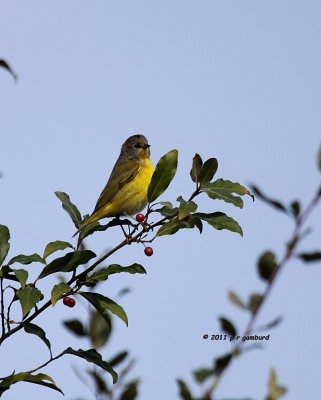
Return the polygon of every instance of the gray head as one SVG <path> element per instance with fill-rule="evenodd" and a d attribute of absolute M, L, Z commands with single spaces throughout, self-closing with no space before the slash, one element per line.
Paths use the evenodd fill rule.
<path fill-rule="evenodd" d="M 126 158 L 133 159 L 140 159 L 149 158 L 150 154 L 149 144 L 148 141 L 144 135 L 137 134 L 132 136 L 131 136 L 126 140 L 122 146 L 121 151 L 121 156 L 125 156 Z"/>

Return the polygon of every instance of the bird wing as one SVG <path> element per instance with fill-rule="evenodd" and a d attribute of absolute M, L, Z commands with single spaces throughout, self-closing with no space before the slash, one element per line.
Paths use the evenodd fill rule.
<path fill-rule="evenodd" d="M 101 193 L 96 204 L 95 209 L 93 213 L 103 207 L 112 200 L 119 190 L 126 184 L 133 180 L 139 171 L 140 169 L 140 164 L 132 160 L 126 161 L 116 164 L 105 187 Z"/>

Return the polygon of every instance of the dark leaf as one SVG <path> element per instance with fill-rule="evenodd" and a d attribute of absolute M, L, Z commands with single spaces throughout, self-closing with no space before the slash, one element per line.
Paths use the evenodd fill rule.
<path fill-rule="evenodd" d="M 283 317 L 281 316 L 279 316 L 272 321 L 264 325 L 257 328 L 255 329 L 258 331 L 267 331 L 277 326 L 283 319 Z"/>
<path fill-rule="evenodd" d="M 93 347 L 97 349 L 105 345 L 110 335 L 111 331 L 111 319 L 108 313 L 104 313 L 104 317 L 97 311 L 91 313 L 91 317 L 89 325 L 89 334 Z M 109 318 L 109 323 L 105 323 L 107 318 Z"/>
<path fill-rule="evenodd" d="M 40 291 L 37 288 L 28 286 L 23 289 L 19 289 L 16 293 L 16 294 L 19 299 L 22 309 L 23 318 L 29 313 L 31 309 L 35 306 L 37 302 L 41 300 L 42 295 Z"/>
<path fill-rule="evenodd" d="M 10 245 L 9 241 L 10 239 L 10 233 L 8 228 L 4 225 L 0 225 L 0 266 L 3 263 L 9 251 Z"/>
<path fill-rule="evenodd" d="M 41 373 L 34 375 L 28 372 L 20 372 L 22 373 L 14 374 L 2 380 L 0 384 L 0 397 L 4 391 L 8 389 L 11 385 L 22 381 L 42 385 L 40 386 L 45 386 L 54 390 L 58 391 L 63 394 L 63 393 L 60 388 L 57 387 L 53 379 L 48 375 Z"/>
<path fill-rule="evenodd" d="M 59 250 L 64 250 L 67 248 L 73 248 L 73 247 L 70 243 L 62 241 L 53 241 L 55 242 L 51 242 L 46 245 L 43 256 L 43 259 L 45 259 L 50 255 L 55 252 Z"/>
<path fill-rule="evenodd" d="M 317 156 L 317 165 L 320 173 L 321 171 L 321 147 L 320 145 L 319 150 Z"/>
<path fill-rule="evenodd" d="M 297 218 L 300 214 L 301 207 L 299 202 L 297 201 L 293 201 L 290 205 L 290 210 L 295 218 Z"/>
<path fill-rule="evenodd" d="M 190 175 L 194 183 L 195 182 L 199 182 L 199 175 L 201 168 L 203 164 L 202 160 L 199 154 L 197 152 L 193 158 L 192 169 L 191 167 Z"/>
<path fill-rule="evenodd" d="M 218 168 L 218 162 L 216 158 L 209 158 L 202 166 L 199 175 L 199 183 L 201 183 L 201 187 L 204 184 L 209 183 L 213 178 Z"/>
<path fill-rule="evenodd" d="M 107 267 L 108 268 L 103 268 L 95 272 L 87 278 L 85 284 L 94 285 L 101 281 L 107 280 L 110 275 L 118 273 L 126 272 L 127 273 L 134 274 L 138 273 L 141 274 L 145 273 L 146 275 L 146 271 L 142 265 L 135 263 L 127 267 L 123 267 L 117 264 L 112 264 Z"/>
<path fill-rule="evenodd" d="M 215 372 L 215 369 L 213 368 L 201 368 L 192 372 L 195 379 L 198 383 L 202 383 L 209 378 L 214 376 Z"/>
<path fill-rule="evenodd" d="M 40 327 L 37 325 L 30 323 L 25 323 L 27 322 L 23 323 L 23 326 L 26 333 L 33 334 L 39 337 L 45 344 L 49 350 L 51 356 L 52 356 L 51 349 L 51 345 L 49 340 L 47 339 L 45 331 Z"/>
<path fill-rule="evenodd" d="M 317 251 L 309 253 L 302 253 L 298 254 L 298 258 L 305 262 L 316 262 L 321 260 L 321 252 Z"/>
<path fill-rule="evenodd" d="M 286 213 L 287 213 L 287 208 L 279 201 L 271 198 L 262 193 L 262 191 L 257 187 L 253 185 L 251 187 L 255 195 L 258 197 L 263 201 L 275 208 Z"/>
<path fill-rule="evenodd" d="M 16 74 L 10 66 L 5 60 L 1 59 L 0 60 L 0 68 L 2 68 L 8 71 L 14 79 L 16 81 L 18 78 Z"/>
<path fill-rule="evenodd" d="M 108 317 L 108 310 L 114 314 L 124 321 L 127 326 L 128 324 L 128 319 L 126 314 L 122 307 L 112 300 L 98 293 L 79 292 L 79 294 L 91 303 L 102 316 L 106 321 L 107 325 L 109 323 L 109 319 L 106 318 L 106 313 Z"/>
<path fill-rule="evenodd" d="M 150 183 L 148 190 L 148 199 L 149 203 L 155 201 L 167 188 L 174 177 L 176 173 L 177 166 L 178 150 L 172 150 L 166 154 L 161 158 L 157 164 Z"/>
<path fill-rule="evenodd" d="M 237 306 L 242 309 L 246 309 L 246 305 L 245 305 L 237 294 L 233 291 L 229 291 L 228 294 L 229 300 Z"/>
<path fill-rule="evenodd" d="M 177 381 L 179 388 L 179 394 L 181 399 L 186 400 L 193 400 L 191 393 L 186 383 L 183 381 L 179 379 L 177 379 Z"/>
<path fill-rule="evenodd" d="M 116 383 L 118 376 L 116 372 L 113 369 L 108 362 L 102 360 L 102 356 L 94 349 L 86 350 L 86 351 L 81 349 L 77 350 L 75 350 L 69 347 L 62 353 L 66 354 L 70 354 L 84 359 L 89 362 L 93 363 L 98 366 L 105 370 L 111 374 L 113 379 L 113 383 Z"/>
<path fill-rule="evenodd" d="M 243 233 L 241 228 L 239 224 L 232 218 L 221 212 L 215 212 L 213 213 L 208 213 L 210 214 L 202 213 L 198 213 L 192 214 L 196 217 L 197 217 L 206 222 L 213 227 L 218 230 L 226 229 L 227 230 L 238 233 L 243 237 Z"/>
<path fill-rule="evenodd" d="M 70 286 L 66 283 L 65 282 L 61 282 L 61 283 L 54 285 L 51 292 L 51 301 L 52 305 L 55 305 L 58 300 L 65 294 L 67 294 L 71 292 L 72 290 Z"/>
<path fill-rule="evenodd" d="M 178 230 L 188 228 L 194 228 L 194 227 L 197 223 L 197 219 L 190 218 L 189 220 L 183 221 L 178 219 L 174 219 L 170 222 L 166 223 L 158 230 L 157 235 L 157 236 L 170 235 L 175 234 Z"/>
<path fill-rule="evenodd" d="M 228 335 L 235 336 L 237 335 L 237 331 L 232 322 L 227 319 L 223 317 L 219 318 L 219 319 L 221 327 L 221 330 L 228 334 Z"/>
<path fill-rule="evenodd" d="M 216 374 L 220 374 L 229 364 L 233 356 L 231 353 L 229 353 L 225 355 L 216 359 L 215 362 L 215 372 Z"/>
<path fill-rule="evenodd" d="M 60 257 L 54 260 L 45 267 L 37 279 L 41 279 L 51 274 L 58 272 L 69 272 L 73 271 L 80 265 L 86 264 L 90 260 L 96 256 L 96 254 L 89 250 L 83 250 L 81 251 L 76 251 L 68 253 L 62 257 Z"/>
<path fill-rule="evenodd" d="M 120 363 L 128 356 L 128 352 L 126 351 L 124 351 L 118 354 L 109 361 L 109 364 L 113 367 L 114 367 Z"/>
<path fill-rule="evenodd" d="M 12 264 L 17 262 L 18 263 L 26 265 L 35 262 L 39 262 L 45 264 L 45 260 L 39 255 L 36 253 L 35 253 L 31 255 L 21 255 L 23 254 L 13 257 L 8 263 L 8 265 L 12 265 Z"/>
<path fill-rule="evenodd" d="M 247 308 L 253 314 L 255 314 L 261 303 L 263 299 L 263 297 L 261 294 L 255 293 L 251 295 L 250 295 Z"/>
<path fill-rule="evenodd" d="M 80 321 L 76 319 L 71 319 L 73 320 L 69 320 L 63 321 L 63 323 L 66 328 L 67 329 L 77 336 L 82 337 L 87 335 L 87 333 L 81 321 Z"/>
<path fill-rule="evenodd" d="M 274 253 L 270 251 L 266 251 L 268 252 L 263 253 L 260 257 L 257 264 L 259 276 L 264 280 L 266 281 L 270 281 L 273 277 L 276 270 L 277 266 L 276 258 Z"/>
<path fill-rule="evenodd" d="M 4 264 L 0 270 L 0 277 L 17 282 L 19 282 L 18 278 L 14 275 L 13 268 L 12 270 L 9 266 L 5 265 Z"/>
<path fill-rule="evenodd" d="M 121 395 L 119 400 L 135 400 L 138 394 L 137 387 L 139 383 L 139 380 L 135 380 L 127 384 L 126 385 L 122 394 Z"/>
<path fill-rule="evenodd" d="M 99 394 L 108 394 L 108 388 L 106 383 L 102 376 L 97 372 L 94 370 L 89 370 L 88 373 L 89 374 L 91 375 L 95 383 L 96 389 Z"/>
<path fill-rule="evenodd" d="M 79 229 L 82 221 L 81 215 L 79 211 L 75 205 L 71 202 L 69 197 L 66 193 L 58 191 L 56 191 L 55 194 L 60 201 L 62 202 L 62 206 L 63 208 L 69 215 L 77 229 Z"/>

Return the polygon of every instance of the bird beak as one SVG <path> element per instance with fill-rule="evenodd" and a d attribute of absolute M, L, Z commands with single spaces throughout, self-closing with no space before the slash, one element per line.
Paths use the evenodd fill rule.
<path fill-rule="evenodd" d="M 150 145 L 148 144 L 144 144 L 141 146 L 145 149 L 150 147 Z"/>

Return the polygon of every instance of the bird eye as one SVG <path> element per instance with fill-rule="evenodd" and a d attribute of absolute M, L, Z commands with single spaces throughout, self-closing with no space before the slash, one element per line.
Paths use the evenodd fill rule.
<path fill-rule="evenodd" d="M 135 149 L 139 149 L 140 147 L 140 145 L 136 144 L 134 144 L 133 147 Z"/>

